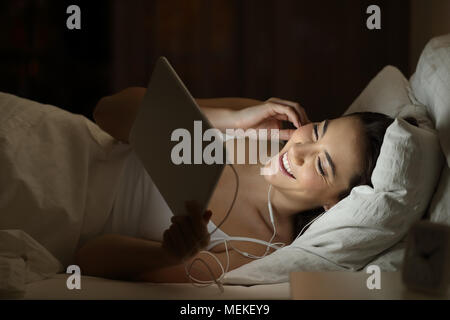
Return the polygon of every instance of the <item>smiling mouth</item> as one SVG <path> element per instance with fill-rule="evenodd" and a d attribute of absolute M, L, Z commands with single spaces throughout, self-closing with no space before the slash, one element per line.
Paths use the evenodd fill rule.
<path fill-rule="evenodd" d="M 284 174 L 294 179 L 296 179 L 292 173 L 292 169 L 291 169 L 287 155 L 287 152 L 285 153 L 279 157 L 279 161 L 281 170 Z"/>

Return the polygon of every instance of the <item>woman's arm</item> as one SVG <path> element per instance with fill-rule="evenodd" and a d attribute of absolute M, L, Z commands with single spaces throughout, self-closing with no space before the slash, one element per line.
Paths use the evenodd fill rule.
<path fill-rule="evenodd" d="M 75 262 L 80 268 L 82 273 L 86 275 L 116 279 L 131 280 L 137 275 L 149 270 L 156 270 L 165 267 L 178 265 L 179 261 L 162 248 L 162 243 L 142 239 L 114 234 L 105 234 L 93 239 L 89 241 L 81 248 L 76 252 Z"/>
<path fill-rule="evenodd" d="M 220 98 L 206 98 L 208 99 L 200 98 L 195 99 L 199 106 L 205 108 L 225 108 L 229 109 L 238 110 L 259 104 L 263 102 L 255 99 L 236 97 L 224 97 Z"/>
<path fill-rule="evenodd" d="M 93 115 L 95 122 L 105 131 L 118 140 L 124 142 L 129 143 L 129 135 L 138 111 L 147 89 L 140 87 L 130 87 L 116 94 L 102 98 L 97 104 L 94 110 Z M 195 99 L 199 106 L 215 128 L 222 130 L 228 128 L 235 128 L 236 124 L 236 119 L 232 115 L 234 110 L 243 108 L 260 103 L 260 101 L 246 98 L 215 98 L 211 99 Z"/>
<path fill-rule="evenodd" d="M 130 280 L 143 273 L 178 265 L 185 259 L 191 258 L 209 243 L 210 237 L 207 227 L 212 212 L 208 210 L 202 214 L 200 206 L 195 202 L 186 202 L 187 215 L 171 217 L 172 225 L 163 234 L 163 239 L 162 243 L 148 240 L 115 234 L 105 234 L 90 240 L 76 252 L 75 261 L 85 275 L 97 276 L 116 279 Z"/>
<path fill-rule="evenodd" d="M 179 283 L 190 282 L 185 270 L 185 264 L 168 253 L 162 248 L 162 244 L 158 242 L 115 234 L 106 234 L 93 239 L 77 251 L 75 263 L 80 267 L 82 274 L 92 276 L 131 281 L 144 281 L 158 283 Z M 201 262 L 195 262 L 190 273 L 196 279 L 207 281 L 220 276 L 222 271 L 216 260 L 206 253 L 199 253 L 185 262 L 188 267 L 196 259 L 201 258 L 208 265 L 209 269 Z M 229 256 L 224 252 L 214 254 L 225 269 L 229 260 L 228 272 L 252 260 L 245 257 L 230 249 Z"/>
<path fill-rule="evenodd" d="M 239 115 L 236 111 L 252 106 L 257 105 L 262 103 L 262 101 L 251 99 L 245 98 L 227 97 L 225 98 L 199 99 L 195 99 L 197 103 L 200 107 L 205 115 L 210 121 L 214 127 L 222 131 L 225 131 L 225 129 L 232 129 L 239 128 Z"/>
<path fill-rule="evenodd" d="M 136 276 L 133 280 L 138 281 L 143 281 L 157 283 L 183 283 L 191 281 L 186 273 L 185 265 L 189 267 L 194 260 L 196 260 L 190 270 L 190 275 L 197 280 L 208 281 L 219 278 L 222 274 L 222 269 L 215 259 L 211 255 L 204 253 L 200 253 L 183 263 L 179 264 L 147 271 Z M 252 261 L 252 259 L 243 256 L 237 252 L 229 248 L 228 257 L 226 252 L 212 253 L 220 262 L 225 271 L 230 271 Z M 203 262 L 197 260 L 202 258 Z M 226 270 L 227 266 L 228 261 L 228 270 Z"/>

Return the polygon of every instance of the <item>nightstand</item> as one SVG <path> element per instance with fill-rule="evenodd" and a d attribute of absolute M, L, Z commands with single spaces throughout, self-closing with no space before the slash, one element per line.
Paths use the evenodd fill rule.
<path fill-rule="evenodd" d="M 401 272 L 380 272 L 381 285 L 379 289 L 368 289 L 367 284 L 367 279 L 372 275 L 364 271 L 358 272 L 295 272 L 291 273 L 290 278 L 291 298 L 295 300 L 410 300 L 421 299 L 419 300 L 440 299 L 450 299 L 450 290 L 444 295 L 437 296 L 415 291 L 408 290 L 402 282 L 402 276 Z"/>

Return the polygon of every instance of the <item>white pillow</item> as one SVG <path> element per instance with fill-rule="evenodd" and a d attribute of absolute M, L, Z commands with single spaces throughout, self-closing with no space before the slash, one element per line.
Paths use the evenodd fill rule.
<path fill-rule="evenodd" d="M 432 123 L 425 107 L 421 105 L 411 104 L 416 100 L 413 94 L 408 81 L 396 67 L 388 65 L 381 70 L 370 82 L 364 90 L 344 113 L 346 115 L 355 112 L 376 112 L 385 114 L 394 118 L 412 116 L 417 120 L 420 127 L 427 128 L 434 128 L 434 124 Z"/>
<path fill-rule="evenodd" d="M 421 103 L 425 105 L 434 121 L 440 139 L 440 143 L 446 157 L 447 164 L 443 169 L 439 183 L 435 194 L 431 202 L 429 213 L 429 217 L 431 221 L 436 222 L 450 224 L 450 34 L 434 38 L 428 42 L 422 53 L 415 73 L 411 78 L 411 85 L 414 96 Z"/>
<path fill-rule="evenodd" d="M 441 145 L 447 160 L 447 165 L 450 166 L 450 34 L 438 37 L 431 39 L 424 49 L 420 57 L 416 71 L 410 80 L 412 89 L 415 97 L 419 102 L 426 106 L 438 132 Z"/>
<path fill-rule="evenodd" d="M 411 225 L 423 215 L 427 207 L 439 176 L 442 160 L 438 139 L 435 133 L 428 129 L 415 127 L 398 118 L 387 130 L 378 160 L 372 176 L 373 188 L 366 186 L 355 187 L 349 196 L 338 203 L 310 226 L 304 234 L 290 245 L 260 260 L 253 261 L 226 274 L 224 279 L 225 283 L 256 284 L 288 281 L 289 273 L 295 271 L 353 270 L 359 270 L 378 255 L 392 248 L 397 249 L 390 253 L 397 256 L 402 250 L 396 246 L 405 235 Z M 426 113 L 423 108 L 408 105 L 407 82 L 398 70 L 392 67 L 387 67 L 375 77 L 347 112 L 366 111 L 384 112 L 393 115 L 401 113 L 417 115 L 426 122 Z M 363 110 L 367 105 L 371 105 L 370 109 Z M 395 92 L 402 94 L 395 97 Z"/>
<path fill-rule="evenodd" d="M 408 93 L 408 81 L 396 67 L 392 66 L 386 66 L 371 80 L 367 86 L 344 113 L 345 114 L 356 112 L 366 112 L 366 111 L 382 113 L 394 117 L 399 113 L 403 106 L 411 103 Z"/>

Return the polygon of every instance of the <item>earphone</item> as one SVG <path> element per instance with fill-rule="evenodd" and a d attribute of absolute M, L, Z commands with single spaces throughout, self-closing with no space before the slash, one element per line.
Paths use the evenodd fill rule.
<path fill-rule="evenodd" d="M 229 264 L 228 241 L 243 241 L 256 243 L 266 246 L 266 252 L 261 256 L 257 256 L 240 250 L 234 247 L 230 244 L 231 248 L 240 254 L 248 258 L 255 259 L 260 259 L 266 256 L 270 248 L 277 250 L 282 248 L 285 244 L 283 243 L 272 243 L 272 242 L 276 235 L 276 228 L 274 218 L 273 210 L 270 198 L 271 190 L 272 186 L 270 184 L 268 192 L 268 207 L 270 220 L 273 227 L 273 233 L 269 242 L 263 240 L 246 237 L 234 237 L 220 238 L 215 241 L 219 242 L 215 245 L 219 245 L 221 240 L 225 246 L 227 257 L 227 265 L 225 270 L 219 260 L 215 255 L 208 251 L 204 250 L 199 252 L 212 256 L 219 265 L 222 272 L 221 276 L 216 279 L 210 267 L 203 259 L 199 258 L 194 259 L 188 267 L 185 263 L 185 271 L 192 284 L 195 285 L 195 283 L 208 286 L 215 283 L 223 293 L 223 288 L 221 281 L 227 271 L 228 273 Z M 213 280 L 206 281 L 197 279 L 190 275 L 190 271 L 193 265 L 197 261 L 201 262 L 205 265 L 212 276 Z M 234 205 L 239 189 L 239 177 L 233 165 L 229 164 L 234 172 L 236 180 L 236 188 L 232 202 L 224 218 L 214 230 L 209 234 L 211 235 L 219 229 L 228 217 Z"/>
<path fill-rule="evenodd" d="M 243 252 L 232 246 L 231 247 L 237 252 L 241 254 L 246 257 L 254 259 L 259 259 L 265 257 L 269 251 L 270 248 L 277 250 L 282 248 L 286 244 L 282 243 L 272 243 L 272 242 L 276 235 L 276 228 L 274 218 L 273 210 L 270 198 L 271 191 L 272 185 L 269 185 L 268 198 L 268 207 L 270 220 L 273 228 L 273 233 L 271 238 L 268 242 L 261 240 L 252 238 L 244 237 L 229 237 L 228 240 L 235 241 L 244 241 L 258 243 L 266 246 L 266 252 L 261 256 L 257 256 L 250 254 L 246 252 Z"/>
<path fill-rule="evenodd" d="M 270 219 L 273 229 L 273 233 L 269 242 L 263 240 L 245 237 L 235 237 L 221 238 L 217 239 L 217 246 L 222 240 L 225 247 L 227 258 L 226 268 L 224 268 L 220 261 L 214 254 L 205 250 L 199 252 L 202 254 L 207 254 L 214 258 L 214 259 L 220 267 L 222 274 L 216 279 L 210 267 L 202 258 L 195 258 L 188 267 L 185 263 L 185 271 L 192 285 L 201 287 L 216 284 L 221 292 L 225 291 L 221 282 L 223 278 L 228 271 L 229 265 L 229 259 L 228 244 L 234 250 L 243 256 L 254 259 L 260 259 L 266 256 L 270 248 L 278 250 L 284 247 L 285 243 L 271 243 L 275 237 L 276 233 L 275 219 L 274 218 L 273 210 L 270 198 L 272 186 L 270 184 L 268 192 L 268 207 Z M 256 256 L 249 253 L 239 250 L 227 242 L 231 241 L 244 241 L 256 243 L 266 246 L 266 252 L 261 256 Z M 190 271 L 195 262 L 203 262 L 211 275 L 212 280 L 199 280 L 190 275 Z M 234 167 L 230 164 L 229 164 L 233 170 L 236 180 L 236 190 L 231 205 L 224 218 L 220 223 L 210 234 L 211 235 L 217 230 L 218 230 L 228 217 L 234 205 L 237 195 L 239 187 L 239 177 Z M 294 241 L 298 239 L 303 233 L 306 228 L 325 214 L 326 211 L 321 214 L 305 225 L 297 236 Z"/>

